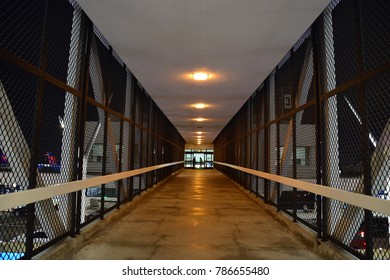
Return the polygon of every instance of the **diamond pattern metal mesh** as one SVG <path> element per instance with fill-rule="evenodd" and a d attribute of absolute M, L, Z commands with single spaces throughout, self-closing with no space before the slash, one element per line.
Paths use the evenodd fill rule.
<path fill-rule="evenodd" d="M 389 1 L 347 0 L 333 0 L 318 19 L 301 37 L 262 84 L 214 141 L 215 160 L 241 166 L 247 166 L 247 159 L 251 160 L 251 168 L 308 182 L 321 184 L 333 188 L 377 197 L 389 201 L 390 166 L 389 161 L 390 114 L 389 93 L 390 77 L 388 65 L 390 53 L 389 42 Z M 299 221 L 316 230 L 319 237 L 329 239 L 359 258 L 378 259 L 390 259 L 389 238 L 390 234 L 389 217 L 383 214 L 366 210 L 337 200 L 320 197 L 315 194 L 259 178 L 248 183 L 241 172 L 229 167 L 216 165 L 220 171 L 267 200 Z M 252 124 L 250 142 L 243 140 L 248 136 L 247 122 Z M 258 121 L 261 108 L 265 110 L 265 123 Z M 258 99 L 258 92 L 265 92 L 262 100 Z M 254 132 L 256 126 L 261 128 Z"/>
<path fill-rule="evenodd" d="M 108 118 L 107 137 L 106 149 L 105 154 L 105 169 L 104 171 L 105 175 L 114 174 L 118 172 L 119 168 L 119 155 L 120 133 L 120 120 L 111 114 L 107 114 Z M 112 207 L 116 204 L 118 195 L 118 182 L 113 182 L 105 184 L 105 189 L 104 206 L 106 210 Z"/>
<path fill-rule="evenodd" d="M 278 125 L 278 145 L 276 150 L 277 158 L 277 164 L 278 174 L 285 177 L 294 178 L 293 169 L 293 159 L 294 155 L 293 144 L 293 133 L 294 135 L 293 126 L 294 126 L 292 117 L 287 119 L 283 119 Z M 292 193 L 293 189 L 291 187 L 281 184 L 280 185 L 280 189 L 278 193 L 278 203 L 279 207 L 288 211 L 292 210 L 295 206 L 294 205 L 294 199 L 292 199 L 294 194 Z"/>
<path fill-rule="evenodd" d="M 47 188 L 51 185 L 101 176 L 151 165 L 183 160 L 184 140 L 130 72 L 102 34 L 89 20 L 75 1 L 62 0 L 54 1 L 15 1 L 1 1 L 0 8 L 2 19 L 0 26 L 2 59 L 0 65 L 0 195 L 36 188 Z M 104 215 L 115 206 L 119 207 L 118 200 L 125 202 L 132 199 L 133 193 L 159 182 L 182 166 L 156 171 L 152 177 L 139 176 L 85 189 L 79 192 L 56 196 L 28 205 L 23 205 L 0 212 L 0 260 L 30 258 L 65 237 L 78 233 L 81 227 Z M 159 122 L 151 134 L 152 117 Z M 134 134 L 134 122 L 138 125 Z M 69 86 L 74 89 L 68 93 Z"/>
<path fill-rule="evenodd" d="M 265 138 L 265 129 L 262 129 L 258 131 L 258 143 L 257 147 L 258 151 L 257 164 L 257 169 L 265 172 L 265 148 L 264 144 Z M 265 196 L 265 184 L 264 179 L 257 177 L 257 194 L 258 194 L 263 197 Z"/>
<path fill-rule="evenodd" d="M 314 111 L 314 107 L 309 107 L 306 109 L 298 112 L 295 117 L 296 119 L 296 179 L 312 183 L 316 183 L 317 176 L 316 145 L 316 137 L 315 115 L 310 116 L 311 123 L 306 122 L 303 117 L 304 115 Z M 306 191 L 298 192 L 297 211 L 297 217 L 301 219 L 310 226 L 315 227 L 317 222 L 316 203 L 315 194 Z"/>
<path fill-rule="evenodd" d="M 47 29 L 47 53 L 46 72 L 65 83 L 68 78 L 68 71 L 70 70 L 76 71 L 75 67 L 79 66 L 76 61 L 72 62 L 68 70 L 69 58 L 70 51 L 72 51 L 72 60 L 76 60 L 79 56 L 77 51 L 81 48 L 77 45 L 82 43 L 79 38 L 75 38 L 77 34 L 73 34 L 73 38 L 71 37 L 72 33 L 80 33 L 80 27 L 80 17 L 75 18 L 75 23 L 74 30 L 72 30 L 73 12 L 73 6 L 69 3 L 65 1 L 53 2 L 55 1 L 49 1 Z M 71 81 L 72 77 L 71 72 L 69 72 L 69 82 L 72 86 L 76 85 L 75 81 Z"/>
<path fill-rule="evenodd" d="M 368 130 L 369 135 L 370 159 L 372 195 L 381 199 L 390 200 L 390 152 L 388 144 L 390 140 L 390 100 L 385 96 L 389 96 L 390 90 L 388 86 L 390 82 L 390 71 L 378 76 L 367 81 L 365 91 L 365 100 L 367 108 Z M 380 213 L 373 212 L 372 225 L 373 247 L 373 254 L 375 259 L 390 259 L 390 244 L 389 240 L 390 232 L 390 217 Z"/>
<path fill-rule="evenodd" d="M 0 7 L 1 14 L 0 33 L 1 43 L 0 47 L 5 50 L 17 56 L 33 66 L 39 66 L 40 64 L 45 15 L 45 1 L 12 0 L 6 0 L 1 2 Z"/>
<path fill-rule="evenodd" d="M 363 49 L 364 57 L 364 65 L 366 72 L 382 65 L 390 60 L 389 48 L 390 44 L 390 23 L 388 19 L 388 16 L 390 12 L 390 5 L 389 1 L 383 0 L 379 0 L 375 1 L 360 1 L 360 6 L 363 13 L 361 12 Z"/>
<path fill-rule="evenodd" d="M 334 52 L 336 71 L 336 77 L 337 87 L 357 77 L 358 70 L 357 61 L 357 50 L 355 24 L 356 20 L 354 10 L 354 0 L 344 0 L 339 3 L 332 12 L 333 27 Z"/>

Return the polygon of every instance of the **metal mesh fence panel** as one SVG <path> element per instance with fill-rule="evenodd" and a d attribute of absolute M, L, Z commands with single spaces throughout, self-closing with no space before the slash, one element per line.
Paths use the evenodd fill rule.
<path fill-rule="evenodd" d="M 269 136 L 268 140 L 269 142 L 268 146 L 269 152 L 269 157 L 268 161 L 269 167 L 269 172 L 272 174 L 276 174 L 278 173 L 277 168 L 277 163 L 278 159 L 277 152 L 277 137 L 276 132 L 277 126 L 276 124 L 272 124 L 269 128 Z M 277 203 L 278 185 L 278 184 L 271 180 L 270 185 L 270 193 L 269 200 L 275 204 Z"/>
<path fill-rule="evenodd" d="M 103 175 L 103 163 L 104 151 L 103 147 L 104 139 L 104 123 L 105 114 L 103 110 L 94 106 L 88 102 L 87 107 L 84 136 L 83 168 L 82 178 L 85 179 L 97 177 Z M 100 214 L 101 198 L 101 186 L 97 186 L 81 190 L 81 223 L 96 218 Z"/>
<path fill-rule="evenodd" d="M 390 90 L 388 86 L 390 83 L 390 71 L 367 81 L 365 89 L 365 100 L 367 111 L 370 165 L 371 171 L 371 194 L 376 197 L 387 200 L 390 200 L 390 160 L 389 162 L 390 154 L 388 143 L 390 142 L 390 108 L 389 99 L 385 97 L 390 95 Z M 389 225 L 390 217 L 383 214 L 374 212 L 372 219 L 373 254 L 375 259 L 390 259 L 390 248 L 389 243 L 390 229 Z"/>
<path fill-rule="evenodd" d="M 34 131 L 35 122 L 38 85 L 38 80 L 33 76 L 25 72 L 20 70 L 8 63 L 0 61 L 0 109 L 1 113 L 0 118 L 0 126 L 1 130 L 0 137 L 0 195 L 26 190 L 30 188 L 30 166 L 32 158 L 31 150 L 34 146 L 33 141 L 36 133 Z M 26 205 L 20 205 L 20 206 L 0 212 L 0 252 L 1 250 L 0 260 L 7 259 L 18 259 L 24 256 L 26 252 L 26 233 L 28 209 Z M 24 53 L 26 58 L 35 58 L 27 55 L 30 54 L 15 46 L 16 42 L 12 41 L 17 38 L 8 38 L 10 41 L 6 43 L 8 30 L 1 29 L 5 32 L 2 37 L 2 47 L 9 43 L 9 50 L 13 50 L 18 54 Z M 4 20 L 2 23 L 7 24 L 7 15 L 4 15 Z M 21 38 L 18 44 L 22 44 L 25 38 Z M 5 29 L 9 27 L 4 26 Z"/>
<path fill-rule="evenodd" d="M 257 139 L 258 137 L 257 132 L 252 132 L 250 136 L 250 147 L 249 151 L 251 156 L 250 165 L 251 166 L 247 167 L 256 170 L 257 170 L 257 159 L 258 159 L 257 155 L 258 151 L 257 146 Z M 258 188 L 256 176 L 252 175 L 251 174 L 250 183 L 252 192 L 258 193 L 257 192 L 257 188 Z"/>
<path fill-rule="evenodd" d="M 260 129 L 258 132 L 258 147 L 257 145 L 258 153 L 258 157 L 257 162 L 258 160 L 257 169 L 260 171 L 265 171 L 265 143 L 265 139 L 264 135 L 265 129 Z M 265 190 L 264 179 L 257 177 L 257 183 L 258 189 L 257 194 L 263 197 L 265 196 Z"/>
<path fill-rule="evenodd" d="M 76 177 L 75 170 L 76 148 L 76 128 L 77 118 L 78 98 L 54 86 L 47 84 L 45 88 L 42 104 L 42 117 L 39 154 L 38 161 L 37 187 L 43 187 L 73 181 Z M 71 219 L 73 206 L 70 194 L 58 196 L 37 203 L 35 214 L 39 221 L 41 227 L 34 230 L 46 233 L 49 241 L 67 233 L 71 230 Z"/>
<path fill-rule="evenodd" d="M 311 42 L 307 38 L 300 46 L 292 55 L 293 73 L 293 81 L 295 96 L 295 103 L 297 107 L 305 104 L 310 101 L 314 99 L 313 79 L 314 75 L 313 54 L 313 50 Z"/>
<path fill-rule="evenodd" d="M 122 157 L 121 168 L 122 172 L 128 171 L 131 169 L 130 162 L 131 156 L 130 158 L 132 146 L 131 145 L 131 132 L 132 134 L 131 124 L 125 121 L 124 120 L 123 127 L 123 132 L 122 140 L 123 144 L 122 151 Z M 122 201 L 124 201 L 130 197 L 130 189 L 131 185 L 130 184 L 131 178 L 127 178 L 127 179 L 122 180 L 122 185 L 124 189 L 124 195 Z"/>
<path fill-rule="evenodd" d="M 296 121 L 296 179 L 312 183 L 316 183 L 317 176 L 316 171 L 317 167 L 316 156 L 316 136 L 315 117 L 311 118 L 312 122 L 308 123 L 304 121 L 303 117 L 307 111 L 314 111 L 313 106 L 298 112 L 295 117 Z M 315 194 L 304 191 L 298 191 L 297 202 L 297 217 L 306 222 L 313 227 L 316 226 L 317 219 L 315 209 L 316 211 L 316 199 Z"/>
<path fill-rule="evenodd" d="M 142 136 L 141 147 L 141 167 L 147 167 L 148 165 L 148 160 L 147 162 L 148 156 L 148 134 L 146 131 L 142 130 L 141 131 Z M 147 188 L 147 181 L 148 173 L 146 173 L 141 175 L 141 190 L 143 190 Z"/>
<path fill-rule="evenodd" d="M 61 177 L 63 176 L 63 181 L 66 182 L 72 180 L 73 176 L 73 166 L 72 161 L 74 154 L 71 149 L 74 147 L 75 133 L 75 127 L 70 127 L 72 124 L 77 122 L 77 115 L 75 115 L 74 110 L 77 109 L 77 99 L 73 107 L 70 103 L 65 110 L 65 92 L 62 90 L 49 84 L 47 84 L 45 88 L 45 93 L 43 98 L 42 107 L 41 137 L 38 164 L 38 170 L 41 175 L 45 185 L 51 185 L 59 182 Z M 67 147 L 73 147 L 68 150 L 62 152 L 62 142 L 69 141 Z M 66 162 L 65 166 L 61 166 L 63 162 Z M 65 120 L 67 123 L 65 126 Z"/>
<path fill-rule="evenodd" d="M 322 93 L 328 92 L 332 90 L 336 87 L 334 48 L 333 39 L 333 28 L 332 13 L 332 9 L 329 5 L 320 17 L 321 20 L 319 22 L 317 31 L 318 33 L 318 54 L 320 62 L 319 75 L 321 78 L 320 88 Z"/>
<path fill-rule="evenodd" d="M 134 169 L 141 168 L 141 130 L 137 127 L 135 128 L 134 143 L 134 156 L 133 163 Z M 138 195 L 141 191 L 140 186 L 141 183 L 140 176 L 134 176 L 133 179 L 133 189 L 134 195 Z"/>
<path fill-rule="evenodd" d="M 89 70 L 90 78 L 89 97 L 102 104 L 109 104 L 109 102 L 112 97 L 111 92 L 108 92 L 110 69 L 110 63 L 111 57 L 109 51 L 101 42 L 96 36 L 93 36 L 92 40 Z"/>
<path fill-rule="evenodd" d="M 324 122 L 326 147 L 326 154 L 327 156 L 325 165 L 326 183 L 329 187 L 336 188 L 359 193 L 363 193 L 362 165 L 361 160 L 362 153 L 361 148 L 361 139 L 360 134 L 361 130 L 360 115 L 356 87 L 349 90 L 327 100 L 324 110 L 325 114 Z M 354 206 L 330 199 L 328 203 L 325 207 L 327 214 L 327 229 L 330 236 L 341 243 L 352 247 L 351 242 L 360 229 L 360 225 L 363 220 L 363 210 Z"/>
<path fill-rule="evenodd" d="M 0 24 L 2 59 L 0 63 L 0 129 L 0 195 L 35 188 L 42 188 L 75 180 L 87 179 L 153 164 L 182 160 L 184 141 L 163 113 L 156 107 L 151 106 L 151 100 L 98 29 L 89 20 L 75 1 L 27 1 L 18 0 L 14 1 L 3 1 L 0 5 L 2 20 Z M 133 184 L 138 194 L 141 181 L 136 177 L 85 189 L 80 192 L 57 196 L 27 205 L 23 205 L 0 212 L 0 259 L 30 258 L 65 237 L 76 233 L 82 226 L 103 215 L 118 204 L 118 195 L 122 202 L 132 198 Z M 152 142 L 147 128 L 157 110 L 159 127 L 155 132 L 157 136 Z M 175 167 L 166 169 L 153 179 L 154 184 L 179 169 Z M 137 128 L 133 134 L 135 120 L 146 129 Z M 154 158 L 150 155 L 150 151 L 157 152 Z M 74 215 L 80 206 L 80 216 Z M 86 40 L 92 30 L 91 40 Z M 68 92 L 69 86 L 74 89 Z"/>
<path fill-rule="evenodd" d="M 275 77 L 275 104 L 276 116 L 279 117 L 287 113 L 293 109 L 295 105 L 294 98 L 293 88 L 294 82 L 293 84 L 292 72 L 293 68 L 293 63 L 291 58 L 290 58 L 284 62 L 284 64 L 277 69 Z"/>
<path fill-rule="evenodd" d="M 279 175 L 287 177 L 293 178 L 293 158 L 294 152 L 293 139 L 294 135 L 293 126 L 293 118 L 283 119 L 279 124 L 279 136 L 278 143 L 277 156 Z M 296 207 L 294 203 L 294 197 L 295 193 L 292 192 L 292 188 L 288 186 L 281 184 L 280 189 L 278 204 L 279 207 L 288 211 L 293 209 Z"/>
<path fill-rule="evenodd" d="M 34 134 L 34 124 L 35 112 L 33 104 L 37 101 L 35 92 L 38 84 L 36 78 L 25 73 L 2 61 L 0 64 L 0 74 L 1 78 L 0 87 L 0 111 L 2 112 L 0 118 L 0 127 L 1 131 L 0 136 L 0 195 L 6 195 L 13 192 L 25 190 L 29 188 L 29 178 L 30 174 L 29 169 L 31 158 L 30 147 Z M 24 205 L 15 208 L 0 212 L 0 239 L 1 253 L 0 260 L 9 259 L 20 259 L 25 253 L 25 234 L 27 223 L 27 207 Z M 21 98 L 25 98 L 26 103 L 21 102 Z M 28 122 L 24 125 L 20 125 L 24 121 Z"/>
<path fill-rule="evenodd" d="M 67 68 L 67 74 L 66 83 L 73 88 L 80 90 L 80 84 L 81 80 L 80 78 L 82 66 L 83 48 L 83 44 L 85 40 L 84 36 L 83 27 L 83 15 L 81 9 L 76 2 L 74 5 L 72 22 L 70 38 L 69 56 Z"/>
<path fill-rule="evenodd" d="M 30 188 L 29 181 L 30 177 L 31 150 L 33 146 L 34 132 L 36 109 L 38 82 L 36 78 L 2 61 L 0 65 L 0 74 L 1 78 L 0 87 L 0 109 L 1 113 L 0 120 L 0 127 L 1 131 L 0 136 L 0 195 L 26 190 Z M 28 211 L 26 205 L 20 205 L 20 206 L 0 212 L 0 241 L 1 250 L 0 260 L 7 259 L 18 259 L 24 256 L 26 252 L 25 241 L 26 243 L 26 232 Z"/>
<path fill-rule="evenodd" d="M 116 117 L 111 114 L 107 114 L 108 119 L 106 132 L 107 134 L 106 138 L 105 165 L 105 175 L 116 174 L 118 171 L 120 161 L 119 161 L 120 127 L 120 120 Z M 104 205 L 105 209 L 109 209 L 113 207 L 117 202 L 118 193 L 119 189 L 118 185 L 118 181 L 105 184 Z"/>
<path fill-rule="evenodd" d="M 355 78 L 358 72 L 357 59 L 356 25 L 355 27 L 356 18 L 355 9 L 353 0 L 343 0 L 332 10 L 333 28 L 334 52 L 336 71 L 336 81 L 338 86 Z"/>
<path fill-rule="evenodd" d="M 360 13 L 361 19 L 361 28 L 362 33 L 364 66 L 365 70 L 369 71 L 384 64 L 390 60 L 389 48 L 390 42 L 390 23 L 388 19 L 388 16 L 390 12 L 390 6 L 389 2 L 385 0 L 369 1 L 360 1 L 360 10 L 364 12 Z"/>
<path fill-rule="evenodd" d="M 390 110 L 388 102 L 390 78 L 388 69 L 389 53 L 389 23 L 387 19 L 390 7 L 389 1 L 347 0 L 333 0 L 316 21 L 303 35 L 281 61 L 257 91 L 266 93 L 266 99 L 259 101 L 254 94 L 223 130 L 214 142 L 218 160 L 237 165 L 243 165 L 250 159 L 253 165 L 253 156 L 257 157 L 256 169 L 308 182 L 321 184 L 333 188 L 389 199 L 389 159 L 388 147 Z M 279 201 L 279 207 L 310 227 L 316 230 L 359 258 L 389 259 L 389 216 L 373 212 L 336 200 L 318 197 L 311 193 L 298 190 L 270 181 L 269 195 L 263 193 L 275 206 Z M 218 169 L 242 184 L 247 184 L 240 171 L 220 165 Z M 256 137 L 250 136 L 250 150 L 245 150 L 244 140 L 247 134 L 246 123 L 250 121 L 252 133 L 255 126 L 260 127 Z M 264 104 L 266 120 L 264 130 L 258 116 L 261 105 Z M 257 186 L 261 195 L 261 179 L 257 179 Z M 234 156 L 223 155 L 228 151 L 234 151 Z"/>
<path fill-rule="evenodd" d="M 44 34 L 44 26 L 46 10 L 45 1 L 11 0 L 1 1 L 0 7 L 1 15 L 0 31 L 1 48 L 19 57 L 28 63 L 38 67 L 40 63 L 42 46 L 42 42 Z"/>
<path fill-rule="evenodd" d="M 116 57 L 111 56 L 111 66 L 110 89 L 111 91 L 109 99 L 109 107 L 115 111 L 119 113 L 123 113 L 125 108 L 124 109 L 124 104 L 126 96 L 126 72 L 123 67 L 115 58 Z"/>
<path fill-rule="evenodd" d="M 76 60 L 81 49 L 82 40 L 81 42 L 79 37 L 77 38 L 71 37 L 72 33 L 80 33 L 80 22 L 72 31 L 73 15 L 73 7 L 68 1 L 49 1 L 48 8 L 47 33 L 47 47 L 46 72 L 65 83 L 67 81 L 69 72 L 69 84 L 75 87 L 77 85 L 75 81 L 71 81 L 77 76 L 69 71 L 78 69 L 79 69 L 77 61 L 72 61 L 73 67 L 68 67 L 68 63 L 69 65 L 71 56 L 72 60 Z M 77 25 L 77 17 L 75 20 Z M 77 34 L 73 34 L 74 37 Z M 72 52 L 70 56 L 70 51 Z"/>

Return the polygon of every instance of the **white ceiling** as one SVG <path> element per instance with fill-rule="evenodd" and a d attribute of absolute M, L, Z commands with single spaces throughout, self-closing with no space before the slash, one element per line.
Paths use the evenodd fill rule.
<path fill-rule="evenodd" d="M 76 0 L 99 29 L 149 94 L 170 120 L 189 144 L 196 144 L 196 131 L 202 131 L 203 144 L 212 143 L 222 129 L 281 60 L 292 46 L 325 8 L 330 0 L 109 0 Z M 200 69 L 207 71 L 210 75 L 210 79 L 203 82 L 191 80 L 191 73 Z M 197 109 L 190 106 L 199 102 L 209 105 L 204 109 Z M 199 117 L 208 119 L 202 123 L 192 120 Z"/>

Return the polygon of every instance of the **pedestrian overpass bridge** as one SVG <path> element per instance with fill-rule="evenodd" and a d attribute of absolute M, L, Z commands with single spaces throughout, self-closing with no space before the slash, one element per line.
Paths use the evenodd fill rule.
<path fill-rule="evenodd" d="M 33 238 L 33 254 L 28 258 L 39 259 L 93 259 L 98 260 L 111 259 L 115 260 L 130 259 L 202 259 L 213 260 L 236 259 L 305 259 L 357 259 L 348 248 L 363 251 L 364 247 L 356 248 L 358 240 L 351 238 L 346 250 L 331 241 L 326 241 L 321 211 L 317 211 L 318 201 L 303 201 L 298 199 L 291 201 L 292 208 L 280 202 L 274 203 L 257 194 L 249 186 L 241 186 L 216 169 L 182 169 L 183 161 L 156 166 L 41 188 L 8 194 L 0 197 L 1 211 L 35 203 L 46 212 L 45 232 L 58 232 L 60 228 L 66 228 L 66 224 L 76 226 L 64 234 L 53 238 Z M 329 188 L 311 183 L 265 173 L 227 164 L 215 162 L 215 166 L 221 167 L 271 181 L 295 187 L 296 194 L 305 191 L 326 198 L 330 198 L 362 208 L 389 215 L 389 202 L 382 199 Z M 169 168 L 175 168 L 172 174 L 157 184 L 131 196 L 127 191 L 122 191 L 122 197 L 115 201 L 112 197 L 99 196 L 91 197 L 86 195 L 88 189 L 103 186 L 133 177 Z M 55 206 L 53 198 L 70 198 L 77 193 L 83 193 L 81 207 L 92 199 L 98 200 L 98 207 L 94 213 L 87 213 L 88 209 L 78 210 L 84 217 L 72 221 L 70 214 L 67 221 L 62 215 L 64 210 Z M 9 259 L 15 253 L 24 253 L 26 241 L 14 239 L 9 244 L 2 242 L 2 248 L 7 247 Z M 389 246 L 385 239 L 381 246 Z M 389 247 L 381 249 L 382 254 Z"/>

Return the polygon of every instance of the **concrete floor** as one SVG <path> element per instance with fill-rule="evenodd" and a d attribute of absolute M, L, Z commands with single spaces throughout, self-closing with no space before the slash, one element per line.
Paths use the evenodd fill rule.
<path fill-rule="evenodd" d="M 321 259 L 321 257 L 309 249 L 288 230 L 278 222 L 223 175 L 213 170 L 196 170 L 186 169 L 162 185 L 159 190 L 153 193 L 128 214 L 94 236 L 79 251 L 65 258 L 82 260 L 89 259 L 113 260 L 142 259 L 172 260 L 201 259 L 213 260 L 236 259 L 275 259 L 282 260 L 305 259 Z"/>

